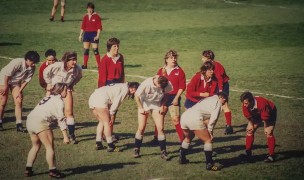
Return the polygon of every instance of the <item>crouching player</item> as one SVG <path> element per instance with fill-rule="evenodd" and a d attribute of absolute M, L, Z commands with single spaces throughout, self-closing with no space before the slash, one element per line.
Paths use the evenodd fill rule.
<path fill-rule="evenodd" d="M 54 140 L 53 133 L 51 127 L 58 124 L 63 134 L 64 139 L 64 143 L 69 143 L 69 139 L 66 131 L 67 127 L 66 123 L 64 119 L 64 103 L 62 98 L 66 97 L 67 93 L 67 88 L 66 84 L 62 83 L 58 83 L 54 85 L 51 91 L 50 90 L 51 95 L 42 99 L 36 107 L 32 110 L 28 116 L 26 125 L 29 133 L 32 144 L 32 148 L 30 150 L 28 154 L 25 173 L 25 176 L 29 177 L 33 175 L 33 169 L 32 171 L 33 164 L 36 159 L 38 153 L 42 143 L 46 150 L 46 159 L 49 166 L 49 176 L 57 178 L 61 178 L 65 176 L 56 169 L 55 159 Z"/>
<path fill-rule="evenodd" d="M 217 121 L 222 108 L 223 104 L 225 104 L 227 100 L 227 96 L 224 92 L 219 92 L 218 95 L 211 96 L 204 99 L 199 102 L 183 113 L 181 117 L 181 127 L 183 130 L 185 137 L 182 143 L 180 148 L 180 152 L 179 163 L 184 165 L 190 161 L 186 158 L 191 140 L 191 132 L 193 132 L 198 138 L 204 142 L 204 150 L 206 161 L 206 169 L 212 171 L 217 171 L 221 169 L 221 166 L 216 166 L 212 158 L 212 154 L 213 150 L 212 151 L 213 130 Z"/>
<path fill-rule="evenodd" d="M 254 134 L 257 129 L 259 125 L 263 120 L 264 123 L 264 131 L 267 139 L 268 149 L 268 155 L 264 161 L 267 162 L 274 162 L 275 138 L 273 134 L 274 129 L 277 115 L 277 111 L 276 107 L 274 103 L 262 97 L 257 96 L 253 96 L 252 92 L 245 92 L 241 94 L 240 99 L 242 103 L 243 114 L 248 120 L 247 130 L 246 135 L 246 149 L 245 154 L 241 154 L 240 156 L 249 160 L 252 154 L 252 147 L 254 140 Z"/>
<path fill-rule="evenodd" d="M 106 135 L 106 139 L 108 146 L 108 152 L 117 152 L 121 150 L 113 145 L 113 138 L 111 128 L 111 126 L 114 122 L 115 115 L 120 105 L 124 99 L 128 96 L 134 99 L 134 94 L 139 86 L 139 82 L 130 82 L 128 83 L 119 83 L 109 86 L 104 86 L 96 89 L 89 99 L 89 106 L 98 121 L 99 121 L 96 132 L 96 149 L 98 150 L 103 149 L 102 141 L 102 134 Z"/>

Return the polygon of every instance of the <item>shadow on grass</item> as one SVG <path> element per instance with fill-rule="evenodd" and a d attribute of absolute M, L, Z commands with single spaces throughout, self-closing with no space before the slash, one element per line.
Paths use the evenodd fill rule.
<path fill-rule="evenodd" d="M 23 45 L 21 43 L 7 42 L 0 42 L 0 46 L 8 46 L 19 45 Z"/>
<path fill-rule="evenodd" d="M 94 171 L 100 171 L 96 173 L 98 173 L 112 170 L 117 169 L 122 169 L 126 165 L 130 166 L 131 165 L 137 165 L 140 163 L 136 162 L 129 162 L 127 163 L 106 164 L 101 164 L 89 166 L 84 166 L 73 168 L 71 168 L 63 170 L 64 172 L 68 172 L 70 173 L 65 173 L 67 177 L 68 176 L 78 174 L 82 174 Z"/>
<path fill-rule="evenodd" d="M 280 161 L 293 158 L 303 158 L 304 156 L 304 151 L 298 150 L 292 150 L 288 151 L 278 152 L 276 155 L 276 161 Z"/>
<path fill-rule="evenodd" d="M 29 112 L 33 110 L 33 108 L 22 108 L 22 112 Z M 5 110 L 4 113 L 14 113 L 15 111 L 15 109 L 7 109 L 9 110 Z"/>
<path fill-rule="evenodd" d="M 124 66 L 124 67 L 129 68 L 133 68 L 142 67 L 142 65 L 140 64 L 133 64 L 135 65 L 131 64 L 127 64 L 125 65 Z"/>

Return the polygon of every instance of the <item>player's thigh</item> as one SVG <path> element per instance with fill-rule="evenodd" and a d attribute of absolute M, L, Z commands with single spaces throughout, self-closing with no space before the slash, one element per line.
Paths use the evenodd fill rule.
<path fill-rule="evenodd" d="M 159 131 L 163 131 L 164 125 L 164 116 L 160 114 L 158 110 L 152 110 L 152 117 L 158 130 Z"/>
<path fill-rule="evenodd" d="M 270 121 L 272 122 L 264 122 L 264 132 L 266 136 L 272 136 L 273 134 L 274 129 L 275 127 L 275 123 L 277 122 L 273 121 Z"/>
<path fill-rule="evenodd" d="M 203 128 L 205 129 L 194 130 L 195 135 L 201 140 L 204 142 L 211 142 L 211 138 L 209 133 L 207 129 L 208 128 Z"/>
<path fill-rule="evenodd" d="M 110 116 L 108 108 L 100 108 L 96 107 L 95 110 L 97 114 L 99 120 L 105 122 L 105 123 L 109 123 L 110 119 Z"/>
<path fill-rule="evenodd" d="M 14 86 L 11 86 L 11 90 L 13 98 L 14 101 L 16 105 L 19 104 L 23 103 L 22 102 L 23 95 L 22 92 L 20 94 L 20 86 L 16 86 L 18 85 Z"/>
<path fill-rule="evenodd" d="M 3 94 L 5 95 L 1 95 L 0 93 L 0 104 L 1 106 L 5 106 L 7 102 L 9 92 L 8 89 L 7 89 L 5 93 Z M 3 89 L 5 87 L 2 85 L 0 85 L 0 89 Z"/>
<path fill-rule="evenodd" d="M 38 134 L 39 138 L 43 145 L 47 148 L 54 148 L 54 142 L 53 144 L 54 140 L 53 133 L 51 129 L 50 129 L 43 131 Z"/>
<path fill-rule="evenodd" d="M 84 49 L 89 49 L 90 48 L 90 44 L 92 43 L 88 42 L 83 42 L 83 45 Z"/>
<path fill-rule="evenodd" d="M 147 121 L 149 114 L 150 113 L 142 114 L 139 112 L 139 108 L 138 111 L 138 130 L 143 131 L 145 129 Z"/>
<path fill-rule="evenodd" d="M 60 0 L 53 0 L 53 5 L 56 6 L 58 5 L 59 1 Z"/>
<path fill-rule="evenodd" d="M 66 116 L 71 115 L 73 115 L 73 96 L 72 91 L 67 91 L 67 95 L 66 96 L 63 100 L 64 100 L 64 111 Z"/>
<path fill-rule="evenodd" d="M 97 47 L 98 49 L 98 43 L 91 43 L 92 48 L 96 49 Z"/>

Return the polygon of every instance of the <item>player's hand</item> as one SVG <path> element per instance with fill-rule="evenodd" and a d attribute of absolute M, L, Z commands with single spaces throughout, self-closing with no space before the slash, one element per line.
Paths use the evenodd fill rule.
<path fill-rule="evenodd" d="M 99 38 L 100 37 L 96 36 L 94 37 L 94 41 L 98 40 Z"/>
<path fill-rule="evenodd" d="M 165 115 L 165 107 L 163 106 L 162 105 L 159 111 L 159 114 L 164 115 Z"/>
<path fill-rule="evenodd" d="M 111 115 L 110 118 L 109 124 L 112 125 L 113 125 L 114 121 L 114 117 L 115 119 L 114 115 Z"/>
<path fill-rule="evenodd" d="M 78 38 L 79 42 L 82 42 L 82 36 L 79 36 Z"/>
<path fill-rule="evenodd" d="M 15 100 L 16 99 L 20 98 L 21 101 L 23 97 L 22 94 L 23 93 L 20 93 L 16 96 Z"/>
<path fill-rule="evenodd" d="M 0 95 L 5 95 L 7 91 L 8 87 L 6 86 L 4 86 L 4 87 L 0 89 Z"/>
<path fill-rule="evenodd" d="M 145 115 L 147 113 L 143 108 L 139 108 L 139 113 Z"/>
<path fill-rule="evenodd" d="M 213 142 L 213 132 L 211 131 L 209 131 L 211 142 Z"/>
<path fill-rule="evenodd" d="M 177 106 L 178 106 L 178 99 L 174 99 L 172 102 L 172 105 Z"/>

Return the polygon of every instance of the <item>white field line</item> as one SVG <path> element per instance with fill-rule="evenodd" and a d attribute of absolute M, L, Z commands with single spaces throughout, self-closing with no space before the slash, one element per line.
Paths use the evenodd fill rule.
<path fill-rule="evenodd" d="M 236 2 L 227 0 L 223 0 L 223 2 L 229 4 L 242 5 L 246 5 L 260 7 L 274 7 L 282 9 L 300 9 L 298 8 L 290 8 L 283 6 L 273 6 L 269 5 L 257 4 L 246 3 L 240 2 Z"/>
<path fill-rule="evenodd" d="M 271 96 L 283 98 L 287 99 L 300 100 L 304 100 L 304 98 L 298 97 L 289 96 L 281 95 L 276 94 L 266 93 L 251 91 L 254 94 L 266 95 Z M 131 75 L 127 74 L 126 76 L 130 77 L 134 77 L 142 79 L 144 79 L 148 78 L 148 77 L 137 75 Z M 247 90 L 236 89 L 230 88 L 230 91 L 235 92 L 243 92 Z M 14 58 L 12 58 L 4 56 L 0 56 L 0 58 L 6 59 L 10 59 L 10 60 Z M 96 73 L 99 71 L 95 70 L 87 69 L 86 71 L 96 72 Z M 191 80 L 187 80 L 188 83 Z"/>

